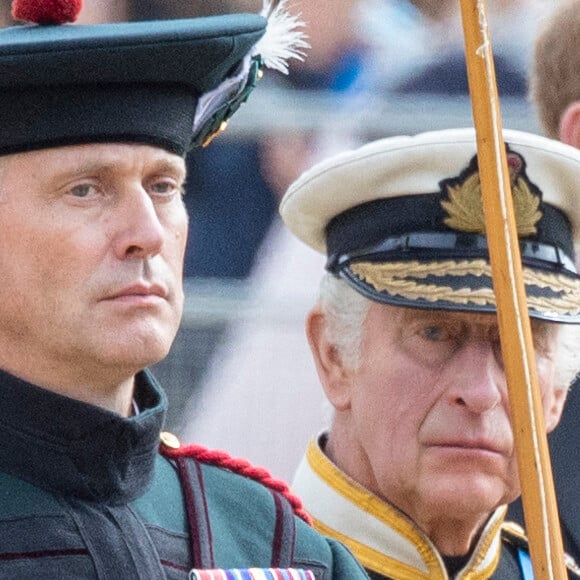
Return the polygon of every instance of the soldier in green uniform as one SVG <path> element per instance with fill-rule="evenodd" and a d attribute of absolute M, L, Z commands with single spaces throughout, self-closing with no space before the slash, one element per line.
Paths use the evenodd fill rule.
<path fill-rule="evenodd" d="M 246 98 L 265 62 L 279 66 L 293 49 L 267 38 L 272 29 L 301 43 L 294 20 L 275 6 L 266 15 L 240 14 L 188 20 L 94 25 L 72 25 L 81 2 L 30 1 L 14 4 L 15 17 L 37 22 L 0 31 L 0 267 L 2 274 L 0 309 L 0 578 L 18 580 L 25 578 L 129 580 L 216 578 L 366 578 L 363 568 L 340 543 L 322 537 L 308 524 L 309 518 L 286 486 L 244 462 L 194 446 L 181 446 L 175 438 L 161 432 L 166 405 L 166 396 L 146 368 L 166 356 L 179 326 L 183 306 L 182 269 L 188 222 L 182 199 L 185 176 L 184 156 L 192 146 L 208 141 Z"/>
<path fill-rule="evenodd" d="M 373 578 L 406 579 L 531 578 L 532 570 L 523 529 L 505 521 L 506 508 L 520 493 L 506 379 L 503 367 L 487 243 L 474 130 L 456 129 L 383 139 L 323 161 L 301 176 L 288 190 L 280 207 L 285 224 L 304 242 L 328 256 L 320 298 L 307 317 L 306 331 L 323 389 L 334 411 L 329 428 L 310 443 L 293 484 L 320 531 L 346 542 Z M 580 150 L 527 132 L 504 131 L 546 429 L 550 431 L 559 423 L 569 385 L 580 368 L 580 277 L 575 267 L 574 244 L 580 242 L 580 214 L 577 198 L 580 169 Z"/>

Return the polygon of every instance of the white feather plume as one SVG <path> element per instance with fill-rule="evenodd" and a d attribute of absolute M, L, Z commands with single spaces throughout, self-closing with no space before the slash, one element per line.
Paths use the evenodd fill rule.
<path fill-rule="evenodd" d="M 196 105 L 193 127 L 193 134 L 206 137 L 203 127 L 209 123 L 213 127 L 215 120 L 215 114 L 227 104 L 233 105 L 228 112 L 220 118 L 226 121 L 237 109 L 242 102 L 234 102 L 247 88 L 250 71 L 257 55 L 265 67 L 288 74 L 288 60 L 292 58 L 303 60 L 305 56 L 305 49 L 309 47 L 303 30 L 304 24 L 300 17 L 291 15 L 286 9 L 286 0 L 264 0 L 264 6 L 261 14 L 268 20 L 265 32 L 261 39 L 242 60 L 234 73 L 225 79 L 216 87 L 200 96 Z"/>
<path fill-rule="evenodd" d="M 288 61 L 293 58 L 304 61 L 305 49 L 309 48 L 307 37 L 303 29 L 305 25 L 299 15 L 295 16 L 289 13 L 286 6 L 286 0 L 264 0 L 262 15 L 268 19 L 267 27 L 264 35 L 254 48 L 254 54 L 260 54 L 266 67 L 288 74 Z"/>

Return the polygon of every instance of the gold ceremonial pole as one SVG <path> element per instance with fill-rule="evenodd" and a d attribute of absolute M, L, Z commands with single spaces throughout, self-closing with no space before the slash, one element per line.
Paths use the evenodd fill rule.
<path fill-rule="evenodd" d="M 521 260 L 504 142 L 493 58 L 487 22 L 485 0 L 460 0 L 462 15 L 468 76 L 477 141 L 478 160 L 484 211 L 494 290 L 496 297 L 501 345 L 510 403 L 525 520 L 534 572 L 536 580 L 565 580 L 567 575 L 564 563 L 563 547 L 539 388 L 536 372 L 535 358 L 522 274 Z"/>

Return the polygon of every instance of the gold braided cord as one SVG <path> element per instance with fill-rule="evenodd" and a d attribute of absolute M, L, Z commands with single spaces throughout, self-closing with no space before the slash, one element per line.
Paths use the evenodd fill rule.
<path fill-rule="evenodd" d="M 474 304 L 480 306 L 495 305 L 495 296 L 492 288 L 473 289 L 468 287 L 455 288 L 433 284 L 424 284 L 419 281 L 429 276 L 451 276 L 460 277 L 470 275 L 479 277 L 484 276 L 491 278 L 491 268 L 485 260 L 461 261 L 448 260 L 439 262 L 422 262 L 416 261 L 384 263 L 362 262 L 351 264 L 350 269 L 355 275 L 378 291 L 382 291 L 411 300 L 425 300 L 430 302 L 445 301 L 460 305 Z M 524 272 L 525 284 L 549 289 L 556 294 L 552 297 L 527 295 L 528 307 L 541 312 L 563 315 L 580 315 L 580 281 L 557 274 L 546 272 L 540 272 L 526 268 Z"/>

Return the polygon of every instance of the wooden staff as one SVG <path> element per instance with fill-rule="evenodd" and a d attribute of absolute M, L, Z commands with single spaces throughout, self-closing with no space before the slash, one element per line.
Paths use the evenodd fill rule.
<path fill-rule="evenodd" d="M 491 44 L 488 30 L 485 0 L 460 0 L 463 24 L 468 77 L 477 142 L 478 160 L 486 228 L 504 366 L 506 375 L 526 526 L 535 578 L 539 580 L 565 580 L 567 576 L 564 561 L 562 540 L 535 362 L 535 356 L 523 280 L 521 261 L 505 147 L 502 134 L 502 126 Z"/>

